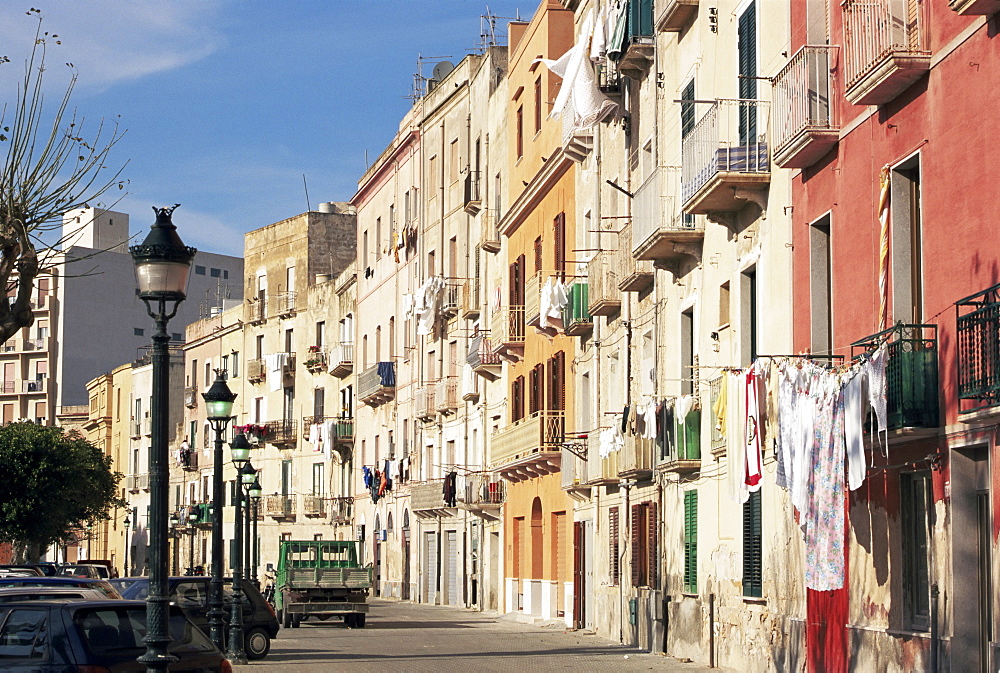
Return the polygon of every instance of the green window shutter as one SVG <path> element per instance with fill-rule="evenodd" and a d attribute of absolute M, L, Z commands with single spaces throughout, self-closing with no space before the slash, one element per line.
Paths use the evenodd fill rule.
<path fill-rule="evenodd" d="M 682 102 L 681 105 L 681 128 L 682 138 L 686 137 L 693 131 L 695 124 L 695 102 L 689 102 L 695 100 L 695 82 L 693 78 L 684 88 L 681 95 Z"/>
<path fill-rule="evenodd" d="M 761 491 L 751 492 L 749 498 L 743 507 L 743 595 L 750 597 L 762 597 L 762 529 L 761 506 Z"/>
<path fill-rule="evenodd" d="M 748 100 L 756 99 L 757 94 L 756 76 L 757 72 L 756 35 L 756 17 L 755 2 L 751 2 L 739 19 L 738 32 L 739 74 L 739 94 L 741 99 Z M 746 104 L 740 104 L 740 136 L 741 144 L 753 142 L 757 135 L 756 122 L 756 109 Z"/>
<path fill-rule="evenodd" d="M 684 571 L 683 584 L 685 593 L 697 593 L 698 588 L 697 575 L 697 490 L 684 492 Z"/>

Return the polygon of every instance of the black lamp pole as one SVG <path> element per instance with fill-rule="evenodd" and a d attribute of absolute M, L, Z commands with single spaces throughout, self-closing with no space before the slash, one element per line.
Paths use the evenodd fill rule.
<path fill-rule="evenodd" d="M 252 574 L 250 578 L 259 590 L 260 586 L 257 574 L 259 563 L 258 519 L 259 515 L 259 507 L 262 494 L 262 489 L 256 474 L 254 480 L 248 491 L 253 507 L 253 519 L 252 517 L 253 530 L 252 534 L 253 544 L 252 550 L 253 554 L 253 561 L 251 567 Z"/>
<path fill-rule="evenodd" d="M 194 510 L 190 510 L 188 518 L 188 533 L 190 537 L 189 548 L 189 574 L 194 576 L 195 560 L 195 545 L 196 529 L 194 525 L 198 518 L 197 514 Z"/>
<path fill-rule="evenodd" d="M 179 526 L 180 520 L 176 512 L 171 514 L 169 519 L 170 527 L 170 534 L 174 541 L 173 548 L 171 574 L 175 576 L 178 574 L 178 561 L 180 538 L 180 533 Z"/>
<path fill-rule="evenodd" d="M 169 478 L 167 465 L 168 451 L 167 443 L 169 416 L 169 335 L 167 325 L 186 296 L 188 273 L 196 250 L 183 244 L 170 217 L 178 204 L 170 208 L 155 208 L 156 220 L 142 244 L 129 247 L 135 266 L 139 295 L 156 326 L 152 339 L 151 359 L 152 363 L 151 444 L 149 456 L 150 508 L 148 529 L 150 549 L 147 607 L 147 633 L 143 640 L 148 649 L 137 661 L 146 665 L 148 672 L 165 671 L 177 658 L 167 652 L 171 639 L 168 628 L 167 545 Z"/>
<path fill-rule="evenodd" d="M 230 445 L 233 465 L 237 468 L 238 477 L 234 519 L 235 525 L 232 594 L 230 628 L 226 658 L 233 664 L 244 664 L 249 663 L 244 650 L 243 635 L 242 610 L 242 541 L 243 530 L 241 506 L 242 498 L 242 488 L 240 484 L 243 469 L 249 460 L 251 446 L 243 433 L 239 433 Z"/>
<path fill-rule="evenodd" d="M 127 514 L 123 522 L 125 533 L 125 544 L 124 567 L 124 577 L 132 576 L 130 572 L 128 558 L 130 543 L 130 539 L 129 534 L 131 521 Z"/>
<path fill-rule="evenodd" d="M 244 526 L 243 530 L 244 542 L 244 550 L 243 554 L 244 568 L 244 579 L 248 579 L 252 576 L 251 537 L 251 511 L 249 490 L 252 484 L 256 479 L 256 471 L 249 460 L 240 472 L 241 480 L 241 487 L 238 495 L 243 498 L 244 518 Z"/>
<path fill-rule="evenodd" d="M 224 371 L 220 369 L 216 371 L 216 378 L 208 391 L 202 395 L 206 403 L 207 418 L 215 433 L 214 453 L 213 496 L 212 558 L 208 617 L 211 638 L 221 651 L 225 648 L 224 627 L 223 580 L 223 517 L 224 495 L 223 469 L 224 465 L 223 452 L 224 433 L 231 419 L 233 406 L 237 395 L 230 390 L 224 377 Z"/>

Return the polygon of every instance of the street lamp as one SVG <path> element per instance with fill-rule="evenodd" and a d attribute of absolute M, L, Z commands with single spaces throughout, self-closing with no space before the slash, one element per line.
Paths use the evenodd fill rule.
<path fill-rule="evenodd" d="M 223 436 L 232 416 L 233 405 L 237 395 L 230 390 L 223 375 L 223 370 L 217 369 L 216 378 L 207 392 L 201 395 L 206 402 L 207 418 L 214 431 L 213 520 L 211 543 L 212 547 L 212 564 L 210 585 L 208 618 L 211 638 L 220 650 L 224 649 L 224 610 L 222 590 L 223 580 L 223 537 L 222 533 L 224 500 L 223 471 L 224 462 L 223 453 Z"/>
<path fill-rule="evenodd" d="M 125 533 L 125 546 L 124 569 L 124 576 L 131 576 L 131 572 L 129 567 L 128 558 L 130 543 L 129 531 L 132 522 L 127 514 L 123 522 Z"/>
<path fill-rule="evenodd" d="M 251 511 L 248 491 L 253 482 L 256 480 L 256 470 L 249 460 L 244 467 L 240 470 L 240 477 L 241 487 L 239 491 L 239 497 L 244 498 L 243 504 L 244 512 L 244 526 L 243 530 L 244 546 L 243 560 L 244 564 L 244 574 L 245 578 L 251 577 L 251 541 L 250 518 Z"/>
<path fill-rule="evenodd" d="M 172 559 L 171 575 L 176 576 L 178 573 L 178 561 L 180 538 L 180 519 L 175 511 L 169 517 L 170 531 L 170 536 L 174 539 Z"/>
<path fill-rule="evenodd" d="M 226 658 L 233 664 L 247 664 L 247 659 L 243 646 L 242 617 L 242 514 L 241 510 L 242 488 L 238 482 L 235 503 L 235 525 L 231 615 L 230 628 Z M 238 480 L 242 481 L 244 468 L 248 462 L 251 446 L 243 433 L 238 433 L 230 445 L 232 461 L 237 470 Z"/>
<path fill-rule="evenodd" d="M 251 565 L 251 580 L 259 590 L 260 586 L 257 575 L 259 564 L 259 559 L 258 522 L 260 501 L 262 496 L 262 489 L 256 474 L 254 480 L 248 491 L 249 498 L 252 502 L 253 508 L 253 515 L 252 519 L 253 529 L 252 535 L 253 543 L 252 549 L 253 561 Z"/>
<path fill-rule="evenodd" d="M 149 458 L 150 505 L 148 532 L 150 545 L 150 569 L 147 602 L 147 634 L 143 640 L 148 650 L 137 660 L 147 665 L 147 671 L 167 670 L 176 657 L 168 653 L 167 647 L 171 639 L 168 629 L 168 611 L 167 560 L 168 494 L 167 443 L 169 416 L 169 334 L 166 326 L 185 298 L 190 264 L 197 250 L 183 244 L 170 217 L 179 203 L 170 208 L 154 208 L 156 219 L 143 243 L 129 248 L 135 267 L 139 296 L 157 327 L 152 337 L 151 359 L 152 363 L 151 438 Z"/>
<path fill-rule="evenodd" d="M 195 574 L 195 541 L 196 531 L 195 524 L 199 517 L 198 513 L 192 506 L 188 515 L 188 533 L 190 537 L 189 550 L 189 569 L 188 574 L 193 575 Z"/>

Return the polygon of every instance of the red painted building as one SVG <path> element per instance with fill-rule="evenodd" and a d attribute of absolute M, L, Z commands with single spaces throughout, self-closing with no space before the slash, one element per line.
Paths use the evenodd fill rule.
<path fill-rule="evenodd" d="M 998 426 L 1000 422 L 1000 294 L 992 289 L 1000 280 L 1000 252 L 995 231 L 996 176 L 1000 174 L 1000 104 L 1000 25 L 996 0 L 807 0 L 793 3 L 791 60 L 774 80 L 776 163 L 798 170 L 793 180 L 794 338 L 797 351 L 853 357 L 879 342 L 888 341 L 889 431 L 881 440 L 871 437 L 870 468 L 863 486 L 848 496 L 847 584 L 835 592 L 808 592 L 806 631 L 810 671 L 887 670 L 995 671 L 1000 663 L 999 539 L 1000 525 Z"/>

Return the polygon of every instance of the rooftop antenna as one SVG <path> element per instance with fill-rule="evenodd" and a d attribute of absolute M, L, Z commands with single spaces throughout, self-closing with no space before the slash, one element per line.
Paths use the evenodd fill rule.
<path fill-rule="evenodd" d="M 303 179 L 304 190 L 307 203 L 307 212 L 311 211 L 311 207 L 306 179 L 306 175 L 303 173 L 302 177 Z"/>
<path fill-rule="evenodd" d="M 439 56 L 425 57 L 418 53 L 416 67 L 416 71 L 413 77 L 413 83 L 410 94 L 403 97 L 411 100 L 414 104 L 428 93 L 427 83 L 434 77 L 428 78 L 423 75 L 423 71 L 425 62 L 451 58 L 450 56 Z"/>
<path fill-rule="evenodd" d="M 498 30 L 497 25 L 497 21 L 520 21 L 518 8 L 515 17 L 503 17 L 492 14 L 488 6 L 486 6 L 485 14 L 480 16 L 481 23 L 480 34 L 481 41 L 477 50 L 482 53 L 491 47 L 504 46 L 507 44 L 507 34 L 502 30 Z"/>

